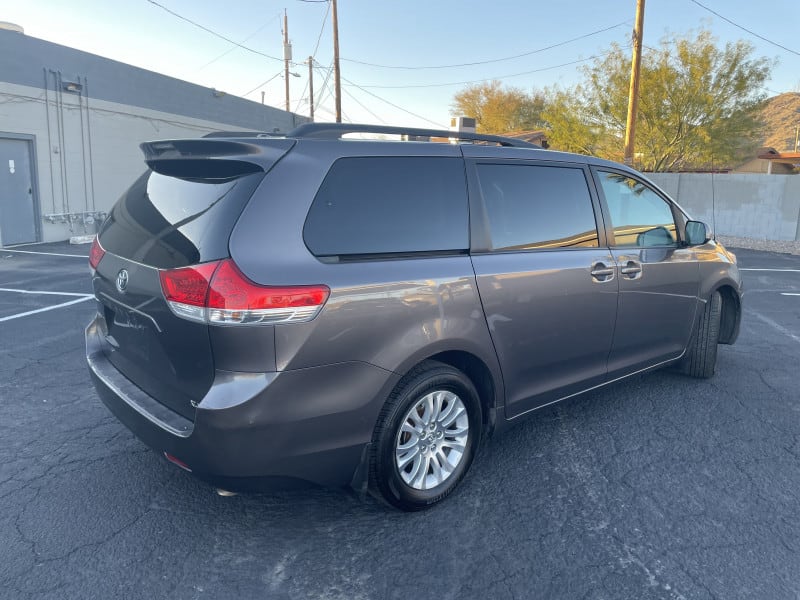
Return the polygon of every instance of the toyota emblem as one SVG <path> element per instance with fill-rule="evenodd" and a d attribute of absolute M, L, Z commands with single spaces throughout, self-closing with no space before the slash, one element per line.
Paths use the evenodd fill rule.
<path fill-rule="evenodd" d="M 116 286 L 117 290 L 121 293 L 125 293 L 128 283 L 129 279 L 129 275 L 127 269 L 123 269 L 119 271 L 116 280 Z"/>

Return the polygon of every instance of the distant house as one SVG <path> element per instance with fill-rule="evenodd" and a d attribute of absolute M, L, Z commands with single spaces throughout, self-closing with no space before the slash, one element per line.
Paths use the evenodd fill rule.
<path fill-rule="evenodd" d="M 797 172 L 796 168 L 800 167 L 800 152 L 779 152 L 770 147 L 762 147 L 755 156 L 736 166 L 729 164 L 716 164 L 713 169 L 708 168 L 686 169 L 676 169 L 669 172 L 682 173 L 743 173 L 766 174 L 792 174 Z"/>
<path fill-rule="evenodd" d="M 502 134 L 504 136 L 518 139 L 539 145 L 545 148 L 549 147 L 545 132 L 541 130 L 530 130 L 526 131 L 510 132 Z"/>
<path fill-rule="evenodd" d="M 735 173 L 752 173 L 775 174 L 792 174 L 796 166 L 800 165 L 800 153 L 796 152 L 780 152 L 770 147 L 760 149 L 756 157 L 751 159 L 731 171 Z"/>

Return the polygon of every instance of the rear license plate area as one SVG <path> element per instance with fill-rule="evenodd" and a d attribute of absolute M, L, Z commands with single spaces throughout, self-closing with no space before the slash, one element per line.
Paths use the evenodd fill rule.
<path fill-rule="evenodd" d="M 114 306 L 104 305 L 104 314 L 106 321 L 108 333 L 107 338 L 110 344 L 118 351 L 133 358 L 145 362 L 149 361 L 150 355 L 149 348 L 150 344 L 149 337 L 150 333 L 144 319 L 132 311 L 120 306 Z"/>

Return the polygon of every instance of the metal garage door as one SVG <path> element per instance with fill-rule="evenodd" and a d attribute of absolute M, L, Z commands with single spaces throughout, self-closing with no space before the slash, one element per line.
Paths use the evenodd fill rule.
<path fill-rule="evenodd" d="M 37 241 L 36 225 L 30 153 L 30 142 L 26 140 L 0 138 L 0 239 L 3 246 Z"/>

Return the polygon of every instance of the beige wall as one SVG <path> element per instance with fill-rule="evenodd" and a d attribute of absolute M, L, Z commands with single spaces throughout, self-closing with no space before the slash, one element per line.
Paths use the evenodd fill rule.
<path fill-rule="evenodd" d="M 716 234 L 774 240 L 800 240 L 800 176 L 791 175 L 735 174 L 714 174 L 676 173 L 650 173 L 646 176 L 662 188 L 695 218 L 715 226 Z"/>
<path fill-rule="evenodd" d="M 95 231 L 95 224 L 84 224 L 81 217 L 72 222 L 49 222 L 47 215 L 66 213 L 107 212 L 123 192 L 145 168 L 138 145 L 144 141 L 169 138 L 195 138 L 216 130 L 240 130 L 244 128 L 121 104 L 91 99 L 89 103 L 89 122 L 88 127 L 86 105 L 79 111 L 78 95 L 63 93 L 63 143 L 58 139 L 58 113 L 53 92 L 49 93 L 49 112 L 46 107 L 44 89 L 0 82 L 0 133 L 26 134 L 34 136 L 38 177 L 35 185 L 38 190 L 41 230 L 41 241 L 55 241 Z M 273 126 L 285 132 L 293 127 L 292 114 L 280 112 L 280 117 Z M 89 155 L 89 127 L 91 131 L 91 162 Z M 94 198 L 92 198 L 91 172 L 94 176 Z M 48 137 L 47 115 L 50 119 Z"/>

